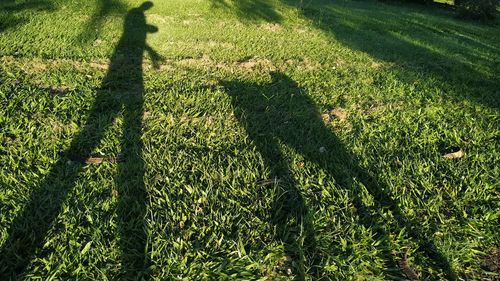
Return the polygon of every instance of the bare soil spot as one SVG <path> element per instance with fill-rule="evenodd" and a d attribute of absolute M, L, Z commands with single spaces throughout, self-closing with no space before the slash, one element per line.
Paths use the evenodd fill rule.
<path fill-rule="evenodd" d="M 321 115 L 322 120 L 327 124 L 335 120 L 342 122 L 346 121 L 348 117 L 348 114 L 346 110 L 342 108 L 338 107 L 331 110 L 322 114 Z"/>
<path fill-rule="evenodd" d="M 487 255 L 483 260 L 483 268 L 489 272 L 494 274 L 494 276 L 490 276 L 487 278 L 492 278 L 489 280 L 495 281 L 499 281 L 500 279 L 500 249 L 496 248 L 494 248 L 492 252 Z"/>
<path fill-rule="evenodd" d="M 274 65 L 269 60 L 265 59 L 255 58 L 251 58 L 251 59 L 239 62 L 238 62 L 234 65 L 240 68 L 249 69 L 249 70 L 260 67 L 264 67 L 273 70 L 275 69 Z"/>
<path fill-rule="evenodd" d="M 293 30 L 297 33 L 302 34 L 307 32 L 309 30 L 302 28 L 296 28 Z"/>
<path fill-rule="evenodd" d="M 285 62 L 287 66 L 295 67 L 301 70 L 314 70 L 322 67 L 322 65 L 320 63 L 312 61 L 312 60 L 306 57 L 299 61 L 290 59 Z"/>
<path fill-rule="evenodd" d="M 55 95 L 60 95 L 68 93 L 74 90 L 74 88 L 62 85 L 52 85 L 40 84 L 35 86 L 41 90 L 47 91 Z"/>
<path fill-rule="evenodd" d="M 113 163 L 118 163 L 126 161 L 123 155 L 118 155 L 117 157 L 105 156 L 96 156 L 84 157 L 76 155 L 70 155 L 69 158 L 71 161 L 89 165 L 97 165 L 102 164 L 106 162 Z"/>
<path fill-rule="evenodd" d="M 373 63 L 369 66 L 373 69 L 381 69 L 384 65 L 381 63 L 375 62 L 371 62 Z"/>
<path fill-rule="evenodd" d="M 273 23 L 264 23 L 266 24 L 261 24 L 259 27 L 262 29 L 273 32 L 277 32 L 283 29 L 283 26 L 281 24 Z"/>
<path fill-rule="evenodd" d="M 335 108 L 330 111 L 330 116 L 334 117 L 341 121 L 345 121 L 347 119 L 348 115 L 347 111 L 345 109 L 338 107 L 339 108 Z"/>

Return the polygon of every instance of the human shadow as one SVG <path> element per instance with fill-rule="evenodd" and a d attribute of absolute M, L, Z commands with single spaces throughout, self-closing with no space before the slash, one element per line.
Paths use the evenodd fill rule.
<path fill-rule="evenodd" d="M 379 246 L 381 257 L 385 262 L 384 268 L 391 271 L 386 273 L 394 276 L 395 269 L 402 278 L 404 274 L 400 269 L 392 248 L 390 235 L 399 233 L 404 228 L 418 244 L 423 252 L 433 261 L 432 266 L 441 269 L 451 280 L 456 278 L 446 259 L 436 248 L 419 227 L 418 222 L 409 220 L 401 211 L 388 188 L 373 175 L 358 164 L 354 155 L 348 151 L 331 130 L 326 127 L 312 100 L 297 85 L 290 77 L 275 71 L 271 75 L 272 81 L 267 84 L 254 83 L 241 81 L 225 81 L 220 82 L 231 98 L 235 115 L 262 156 L 274 177 L 278 179 L 281 191 L 278 195 L 272 211 L 272 224 L 277 228 L 277 238 L 284 243 L 286 254 L 299 263 L 296 271 L 299 281 L 304 279 L 304 267 L 313 268 L 310 274 L 316 278 L 325 277 L 321 269 L 321 256 L 332 253 L 320 253 L 315 246 L 314 227 L 301 191 L 291 172 L 291 167 L 281 149 L 280 145 L 283 144 L 302 155 L 307 162 L 314 163 L 322 168 L 337 187 L 350 191 L 352 201 L 363 225 L 369 229 L 373 229 L 382 242 Z M 385 218 L 380 215 L 382 210 L 391 211 L 396 221 L 396 225 L 388 226 Z M 362 200 L 363 188 L 374 198 L 374 204 L 368 207 Z M 298 229 L 303 229 L 302 235 Z M 391 229 L 390 234 L 386 229 Z"/>
<path fill-rule="evenodd" d="M 107 73 L 98 92 L 83 129 L 75 136 L 67 150 L 62 155 L 42 182 L 31 195 L 23 211 L 15 218 L 10 227 L 8 239 L 0 250 L 0 279 L 15 279 L 23 274 L 32 258 L 43 253 L 42 248 L 45 237 L 59 213 L 63 202 L 75 184 L 79 174 L 90 161 L 92 152 L 96 149 L 107 128 L 111 126 L 114 120 L 119 114 L 123 114 L 123 135 L 121 145 L 122 155 L 108 158 L 118 163 L 117 185 L 119 198 L 117 203 L 119 242 L 121 253 L 121 271 L 119 279 L 138 279 L 147 276 L 148 256 L 146 252 L 147 238 L 144 219 L 146 212 L 146 193 L 144 185 L 144 164 L 142 155 L 141 126 L 143 111 L 144 94 L 143 71 L 143 56 L 145 51 L 149 53 L 153 61 L 159 57 L 146 42 L 147 33 L 158 31 L 156 27 L 147 24 L 144 12 L 152 6 L 152 2 L 145 2 L 138 7 L 131 9 L 125 17 L 123 33 L 112 55 Z"/>
<path fill-rule="evenodd" d="M 13 0 L 4 0 L 0 2 L 0 32 L 2 32 L 17 25 L 24 23 L 28 19 L 16 16 L 16 13 L 19 12 L 28 10 L 41 11 L 51 11 L 55 9 L 55 5 L 50 1 L 38 0 L 29 1 L 17 2 Z M 6 12 L 3 15 L 2 12 Z"/>

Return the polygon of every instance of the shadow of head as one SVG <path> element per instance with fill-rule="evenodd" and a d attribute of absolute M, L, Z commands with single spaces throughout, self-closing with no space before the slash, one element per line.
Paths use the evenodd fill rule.
<path fill-rule="evenodd" d="M 144 11 L 148 10 L 154 6 L 153 2 L 149 1 L 147 1 L 143 3 L 137 8 L 140 10 Z"/>
<path fill-rule="evenodd" d="M 144 12 L 148 10 L 154 6 L 153 2 L 149 1 L 145 1 L 147 2 L 144 2 L 138 7 L 130 11 L 131 14 L 136 14 L 142 15 L 139 17 L 144 17 Z M 146 29 L 145 31 L 148 33 L 154 33 L 158 32 L 158 28 L 155 26 L 143 23 Z M 140 23 L 137 21 L 133 21 L 129 23 L 133 25 L 137 25 Z"/>

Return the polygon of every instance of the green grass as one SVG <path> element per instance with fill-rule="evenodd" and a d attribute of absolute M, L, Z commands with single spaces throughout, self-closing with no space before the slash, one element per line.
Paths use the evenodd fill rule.
<path fill-rule="evenodd" d="M 498 261 L 500 145 L 500 31 L 497 26 L 454 19 L 452 11 L 416 5 L 386 4 L 375 1 L 182 0 L 156 1 L 149 11 L 132 10 L 143 2 L 134 0 L 35 0 L 29 1 L 9 0 L 0 2 L 0 251 L 0 279 L 56 279 L 109 280 L 126 279 L 183 280 L 397 280 L 413 279 L 430 280 L 493 280 L 500 275 L 491 264 Z M 89 156 L 118 158 L 98 165 L 84 165 L 81 160 Z M 466 153 L 461 159 L 446 159 L 442 155 L 459 149 Z"/>

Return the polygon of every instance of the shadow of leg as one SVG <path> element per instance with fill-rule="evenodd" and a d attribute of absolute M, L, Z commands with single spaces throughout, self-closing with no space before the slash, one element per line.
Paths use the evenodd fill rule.
<path fill-rule="evenodd" d="M 292 180 L 279 187 L 282 189 L 278 193 L 278 198 L 275 200 L 272 212 L 272 223 L 276 228 L 278 239 L 283 242 L 285 248 L 284 250 L 291 267 L 295 268 L 295 273 L 299 280 L 305 280 L 306 275 L 316 276 L 318 257 L 315 249 L 316 245 L 314 227 L 304 199 L 297 188 L 297 183 Z M 311 268 L 313 272 L 306 273 L 306 268 Z"/>
<path fill-rule="evenodd" d="M 123 143 L 122 144 L 126 161 L 119 166 L 118 185 L 119 198 L 118 211 L 120 242 L 122 257 L 122 277 L 126 279 L 147 279 L 146 267 L 148 267 L 147 248 L 147 235 L 146 231 L 145 220 L 147 201 L 147 196 L 144 183 L 144 163 L 142 157 L 141 125 L 143 112 L 142 105 L 143 103 L 141 93 L 132 94 L 125 106 L 125 119 Z"/>
<path fill-rule="evenodd" d="M 9 231 L 9 237 L 0 250 L 0 280 L 13 278 L 23 272 L 33 256 L 42 248 L 45 237 L 59 213 L 62 205 L 68 194 L 74 185 L 78 175 L 82 170 L 84 166 L 83 160 L 88 156 L 97 145 L 107 127 L 111 124 L 119 108 L 109 96 L 107 92 L 101 91 L 98 95 L 84 128 L 73 140 L 68 150 L 66 150 L 43 181 L 31 195 L 25 208 L 14 220 Z"/>

